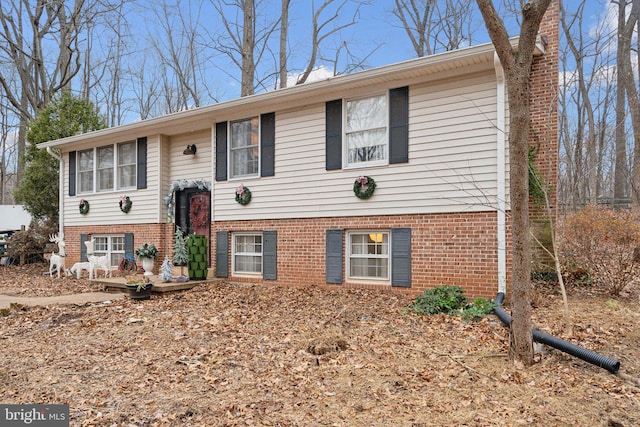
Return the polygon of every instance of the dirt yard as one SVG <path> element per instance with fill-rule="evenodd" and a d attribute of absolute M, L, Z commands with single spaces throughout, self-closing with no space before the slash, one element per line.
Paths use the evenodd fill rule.
<path fill-rule="evenodd" d="M 350 290 L 325 290 L 314 287 L 292 288 L 216 283 L 142 302 L 126 300 L 80 306 L 13 307 L 0 315 L 0 403 L 62 403 L 70 405 L 71 426 L 519 426 L 640 426 L 640 341 L 640 306 L 637 292 L 615 299 L 581 290 L 569 295 L 574 329 L 572 338 L 563 333 L 561 296 L 549 288 L 535 291 L 534 323 L 542 330 L 621 362 L 620 376 L 548 347 L 536 357 L 536 365 L 520 370 L 508 363 L 508 332 L 493 315 L 469 324 L 457 317 L 401 314 L 412 299 L 385 292 Z M 100 290 L 83 279 L 52 279 L 41 274 L 48 266 L 40 265 L 29 267 L 0 267 L 0 294 L 41 296 Z"/>

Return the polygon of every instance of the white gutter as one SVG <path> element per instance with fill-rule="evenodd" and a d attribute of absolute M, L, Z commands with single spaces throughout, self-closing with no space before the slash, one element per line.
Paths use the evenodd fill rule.
<path fill-rule="evenodd" d="M 506 185 L 506 139 L 505 120 L 506 114 L 504 69 L 503 71 L 498 55 L 494 53 L 494 66 L 496 74 L 497 84 L 497 121 L 496 126 L 497 148 L 497 232 L 498 266 L 498 292 L 506 294 Z"/>
<path fill-rule="evenodd" d="M 45 151 L 51 156 L 59 161 L 59 216 L 59 236 L 64 236 L 64 207 L 63 205 L 64 201 L 63 194 L 64 196 L 63 187 L 63 177 L 64 172 L 63 161 L 62 157 L 52 151 L 51 147 L 47 146 Z"/>

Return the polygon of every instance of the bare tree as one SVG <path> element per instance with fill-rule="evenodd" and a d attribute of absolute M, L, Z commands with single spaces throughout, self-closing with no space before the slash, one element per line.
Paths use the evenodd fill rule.
<path fill-rule="evenodd" d="M 257 87 L 264 87 L 264 83 L 267 77 L 257 75 L 258 66 L 262 61 L 264 54 L 268 51 L 270 38 L 280 24 L 279 18 L 269 22 L 266 13 L 258 14 L 263 1 L 257 0 L 235 0 L 231 1 L 215 0 L 210 0 L 221 19 L 226 33 L 218 37 L 214 48 L 230 59 L 240 72 L 241 96 L 253 95 Z M 235 11 L 235 20 L 231 17 Z M 276 75 L 270 71 L 269 76 Z M 260 18 L 260 26 L 258 26 L 258 18 Z"/>
<path fill-rule="evenodd" d="M 289 12 L 290 0 L 281 0 L 281 5 L 280 41 L 279 49 L 279 77 L 280 87 L 283 88 L 287 87 L 288 73 L 287 57 L 288 53 L 287 45 L 288 41 L 289 20 L 288 16 Z"/>
<path fill-rule="evenodd" d="M 203 62 L 200 57 L 201 47 L 198 42 L 199 30 L 199 18 L 200 4 L 193 5 L 190 1 L 185 4 L 180 1 L 170 6 L 165 0 L 154 12 L 160 31 L 158 35 L 158 27 L 153 28 L 154 33 L 149 38 L 159 60 L 159 64 L 165 71 L 163 75 L 164 84 L 172 96 L 170 100 L 168 112 L 178 111 L 200 106 L 203 90 L 200 86 L 202 81 L 199 77 Z"/>
<path fill-rule="evenodd" d="M 625 84 L 625 90 L 631 117 L 631 121 L 633 133 L 633 142 L 634 152 L 632 169 L 631 190 L 631 197 L 632 203 L 635 207 L 640 208 L 640 101 L 638 97 L 638 92 L 636 87 L 632 63 L 632 55 L 631 42 L 634 30 L 640 19 L 640 1 L 632 1 L 632 5 L 628 20 L 624 23 L 622 32 L 619 36 L 619 41 L 624 40 L 625 51 L 622 54 L 622 60 L 625 74 L 623 79 Z M 640 52 L 636 52 L 636 58 Z"/>
<path fill-rule="evenodd" d="M 296 84 L 302 84 L 306 82 L 310 74 L 316 68 L 320 48 L 323 42 L 329 37 L 352 25 L 356 24 L 359 10 L 364 2 L 358 2 L 352 17 L 348 22 L 340 23 L 339 18 L 344 14 L 343 10 L 350 1 L 348 0 L 341 0 L 337 2 L 334 0 L 325 0 L 316 10 L 314 1 L 311 2 L 313 12 L 312 21 L 311 51 L 306 67 L 297 80 Z M 337 55 L 334 64 L 334 70 L 336 69 L 338 61 Z M 337 5 L 333 10 L 329 10 L 331 5 Z M 340 45 L 345 46 L 346 40 Z M 339 46 L 337 52 L 341 51 Z"/>
<path fill-rule="evenodd" d="M 79 35 L 82 23 L 84 0 L 74 0 L 73 3 L 62 0 L 4 0 L 0 7 L 0 53 L 6 62 L 10 62 L 17 75 L 18 85 L 12 86 L 5 74 L 0 74 L 0 83 L 8 100 L 19 116 L 20 122 L 18 137 L 18 180 L 22 174 L 26 124 L 40 109 L 44 108 L 58 91 L 70 87 L 71 81 L 80 69 Z"/>
<path fill-rule="evenodd" d="M 625 37 L 626 8 L 627 0 L 620 0 L 614 3 L 618 3 L 618 37 L 616 63 L 617 86 L 616 89 L 616 122 L 615 145 L 614 197 L 614 205 L 620 205 L 627 196 L 627 182 L 628 172 L 627 168 L 626 135 L 625 127 L 626 117 L 626 99 L 625 84 L 624 80 L 628 74 L 624 57 L 630 48 L 630 38 Z"/>
<path fill-rule="evenodd" d="M 471 0 L 445 0 L 444 2 L 435 0 L 394 0 L 394 8 L 392 12 L 399 22 L 407 35 L 417 56 L 421 57 L 442 51 L 448 51 L 459 48 L 465 43 L 471 43 L 471 26 L 473 9 L 471 7 Z"/>
<path fill-rule="evenodd" d="M 512 225 L 512 289 L 511 304 L 512 314 L 511 337 L 511 354 L 515 362 L 527 366 L 533 363 L 533 345 L 531 325 L 530 281 L 531 261 L 531 248 L 529 235 L 528 164 L 530 128 L 531 123 L 530 110 L 530 76 L 537 36 L 541 21 L 552 0 L 533 0 L 525 4 L 522 10 L 522 21 L 517 49 L 513 49 L 503 22 L 491 0 L 476 0 L 488 31 L 504 70 L 509 107 L 510 196 Z"/>

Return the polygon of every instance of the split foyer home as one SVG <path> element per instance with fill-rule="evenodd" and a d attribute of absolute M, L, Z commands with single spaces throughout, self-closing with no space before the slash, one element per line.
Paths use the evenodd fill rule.
<path fill-rule="evenodd" d="M 109 255 L 113 266 L 145 242 L 152 242 L 161 250 L 156 271 L 165 255 L 172 257 L 175 227 L 207 237 L 209 275 L 239 282 L 276 283 L 291 286 L 363 287 L 417 293 L 442 284 L 462 286 L 468 294 L 490 296 L 505 290 L 510 267 L 508 205 L 508 109 L 503 73 L 492 44 L 485 44 L 278 90 L 40 144 L 60 160 L 60 224 L 66 240 L 67 265 L 86 260 L 85 240 L 93 240 L 95 255 Z M 532 142 L 537 151 L 536 164 L 547 183 L 555 182 L 557 171 L 557 19 L 550 19 L 543 25 L 532 74 Z M 131 203 L 128 211 L 119 203 L 127 197 Z"/>

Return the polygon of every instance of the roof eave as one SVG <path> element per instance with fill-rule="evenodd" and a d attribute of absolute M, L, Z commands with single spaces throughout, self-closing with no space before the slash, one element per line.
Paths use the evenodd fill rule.
<path fill-rule="evenodd" d="M 38 144 L 38 148 L 56 147 L 85 142 L 89 139 L 101 139 L 139 136 L 156 135 L 161 127 L 186 123 L 213 120 L 218 112 L 230 110 L 241 110 L 249 106 L 259 107 L 265 105 L 290 103 L 302 100 L 315 99 L 322 94 L 341 91 L 347 88 L 368 85 L 373 81 L 392 81 L 410 79 L 419 76 L 437 75 L 446 70 L 451 70 L 461 66 L 466 66 L 471 61 L 486 63 L 493 67 L 494 46 L 490 43 L 480 45 L 383 66 L 351 74 L 331 77 L 324 80 L 289 87 L 235 99 L 190 110 L 172 113 L 158 117 L 42 143 Z M 537 50 L 538 55 L 544 52 L 542 42 Z M 517 46 L 517 38 L 512 38 L 512 45 Z"/>

